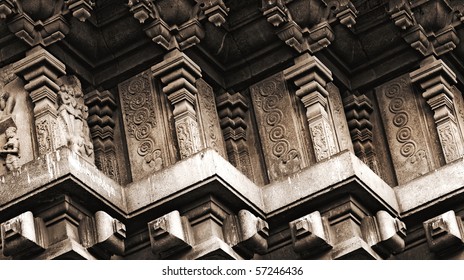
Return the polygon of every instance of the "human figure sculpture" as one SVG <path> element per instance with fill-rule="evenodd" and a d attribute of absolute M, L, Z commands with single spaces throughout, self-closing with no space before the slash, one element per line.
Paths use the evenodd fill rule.
<path fill-rule="evenodd" d="M 19 160 L 20 156 L 19 154 L 20 150 L 20 144 L 19 139 L 16 135 L 16 131 L 17 131 L 16 127 L 8 127 L 5 132 L 6 137 L 7 141 L 0 152 L 0 154 L 5 156 L 5 165 L 8 171 L 12 171 L 14 175 L 19 174 L 20 170 Z"/>

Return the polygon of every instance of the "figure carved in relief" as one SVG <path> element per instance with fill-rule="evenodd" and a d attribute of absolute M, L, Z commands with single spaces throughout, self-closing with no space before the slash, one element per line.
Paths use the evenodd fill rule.
<path fill-rule="evenodd" d="M 8 171 L 12 171 L 14 175 L 19 174 L 20 172 L 19 157 L 20 159 L 19 150 L 20 144 L 19 139 L 16 135 L 16 127 L 8 127 L 5 132 L 6 137 L 7 141 L 0 152 L 1 156 L 5 156 L 5 165 Z"/>
<path fill-rule="evenodd" d="M 83 94 L 81 88 L 80 82 L 76 76 L 66 76 L 61 78 L 60 77 L 61 82 L 60 89 L 58 92 L 58 105 L 59 103 L 58 113 L 66 131 L 66 141 L 69 148 L 74 152 L 89 157 L 93 155 L 93 145 L 90 139 L 89 127 L 86 121 L 88 114 L 88 108 L 84 103 Z"/>

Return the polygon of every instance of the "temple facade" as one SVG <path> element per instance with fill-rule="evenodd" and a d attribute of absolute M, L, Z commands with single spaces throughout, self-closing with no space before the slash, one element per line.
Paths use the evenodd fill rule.
<path fill-rule="evenodd" d="M 254 259 L 259 260 L 302 259 L 464 259 L 464 97 L 464 0 L 33 0 L 0 0 L 0 195 L 1 259 Z"/>

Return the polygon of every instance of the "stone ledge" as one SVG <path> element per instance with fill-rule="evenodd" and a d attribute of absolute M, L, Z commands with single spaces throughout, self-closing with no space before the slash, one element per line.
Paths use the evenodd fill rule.
<path fill-rule="evenodd" d="M 125 200 L 123 194 L 121 186 L 108 177 L 94 166 L 89 163 L 79 156 L 74 154 L 68 148 L 63 148 L 26 164 L 21 167 L 21 174 L 15 176 L 8 174 L 0 177 L 0 213 L 2 213 L 2 219 L 9 215 L 10 212 L 14 212 L 13 208 L 23 208 L 24 203 L 37 203 L 39 198 L 48 199 L 52 197 L 46 197 L 47 193 L 58 194 L 75 194 L 79 197 L 85 197 L 86 199 L 103 201 L 106 204 L 114 211 L 118 212 L 120 215 L 126 212 Z"/>
<path fill-rule="evenodd" d="M 274 216 L 286 211 L 291 207 L 312 202 L 318 199 L 317 203 L 321 204 L 323 198 L 330 195 L 343 194 L 353 194 L 361 199 L 368 195 L 375 198 L 376 204 L 380 204 L 384 208 L 395 215 L 399 215 L 399 207 L 393 189 L 353 154 L 349 151 L 345 151 L 333 156 L 329 159 L 321 162 L 290 176 L 285 180 L 268 185 L 263 188 L 263 196 L 265 208 L 268 217 Z M 365 203 L 371 203 L 373 199 L 366 199 Z"/>
<path fill-rule="evenodd" d="M 464 159 L 461 159 L 446 165 L 429 173 L 415 179 L 403 185 L 394 188 L 398 201 L 402 216 L 404 217 L 412 215 L 428 208 L 432 205 L 460 195 L 464 195 Z"/>
<path fill-rule="evenodd" d="M 183 201 L 191 201 L 206 194 L 211 194 L 217 197 L 222 198 L 231 203 L 232 207 L 240 207 L 235 202 L 242 204 L 246 203 L 248 207 L 263 217 L 265 208 L 261 194 L 260 188 L 256 185 L 213 150 L 207 149 L 196 154 L 139 181 L 129 184 L 124 190 L 127 203 L 127 209 L 128 217 L 133 217 L 139 213 L 151 208 L 156 208 L 177 200 L 180 202 L 174 202 L 177 206 Z"/>

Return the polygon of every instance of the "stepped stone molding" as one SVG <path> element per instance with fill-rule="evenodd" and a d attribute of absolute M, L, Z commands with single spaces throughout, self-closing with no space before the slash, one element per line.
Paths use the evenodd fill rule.
<path fill-rule="evenodd" d="M 331 0 L 327 1 L 317 0 L 312 0 L 296 3 L 294 10 L 288 8 L 286 3 L 293 1 L 277 0 L 262 0 L 261 10 L 267 21 L 277 28 L 276 32 L 279 38 L 289 46 L 301 53 L 306 52 L 314 53 L 329 46 L 334 39 L 334 32 L 330 24 L 336 21 L 351 29 L 356 23 L 356 19 L 358 12 L 353 4 L 350 0 Z"/>
<path fill-rule="evenodd" d="M 80 21 L 85 22 L 91 15 L 95 3 L 91 0 L 78 0 L 56 1 L 52 4 L 44 0 L 31 1 L 23 0 L 2 0 L 0 3 L 0 20 L 6 21 L 9 30 L 22 40 L 31 46 L 40 45 L 47 46 L 63 39 L 70 32 L 70 26 L 69 22 L 66 18 L 66 14 L 70 13 Z"/>
<path fill-rule="evenodd" d="M 216 26 L 219 27 L 225 23 L 229 10 L 226 6 L 223 0 L 196 0 L 194 4 L 186 0 L 128 0 L 128 6 L 136 19 L 142 24 L 145 32 L 150 39 L 164 48 L 169 51 L 175 48 L 179 48 L 184 50 L 198 44 L 204 38 L 205 34 L 201 21 L 205 18 Z M 177 10 L 171 8 L 170 5 L 175 5 Z"/>
<path fill-rule="evenodd" d="M 316 211 L 289 223 L 294 251 L 302 255 L 307 256 L 314 255 L 329 250 L 333 247 L 330 237 L 329 225 L 326 217 L 321 217 L 320 211 Z"/>
<path fill-rule="evenodd" d="M 464 152 L 462 135 L 458 129 L 458 125 L 455 113 L 455 103 L 451 85 L 456 83 L 456 75 L 442 60 L 438 60 L 433 57 L 429 57 L 428 59 L 424 60 L 420 68 L 410 73 L 412 82 L 417 83 L 423 91 L 422 95 L 430 106 L 434 112 L 434 118 L 438 134 L 446 163 L 448 163 L 462 157 Z"/>
<path fill-rule="evenodd" d="M 460 42 L 456 28 L 457 26 L 462 24 L 462 14 L 464 7 L 458 4 L 452 3 L 454 1 L 440 0 L 417 1 L 397 0 L 390 0 L 388 3 L 388 12 L 394 24 L 402 30 L 402 35 L 405 41 L 424 56 L 428 56 L 433 54 L 439 56 L 454 50 Z M 441 17 L 435 17 L 438 13 Z"/>
<path fill-rule="evenodd" d="M 224 137 L 227 153 L 227 157 L 230 163 L 233 165 L 249 178 L 254 178 L 247 142 L 247 129 L 248 125 L 245 121 L 246 114 L 249 108 L 245 96 L 238 92 L 225 92 L 216 98 L 219 117 L 221 118 L 220 123 Z"/>
<path fill-rule="evenodd" d="M 335 143 L 333 122 L 329 120 L 328 107 L 328 93 L 326 89 L 326 84 L 332 80 L 332 73 L 326 66 L 315 57 L 306 52 L 295 60 L 295 65 L 285 70 L 284 73 L 285 80 L 289 81 L 293 81 L 297 88 L 296 94 L 303 103 L 306 110 L 306 115 L 312 141 L 314 152 L 316 156 L 316 160 L 320 161 L 329 157 L 339 151 L 339 147 Z"/>
<path fill-rule="evenodd" d="M 87 121 L 89 125 L 91 137 L 93 142 L 95 155 L 95 165 L 108 176 L 117 182 L 121 182 L 119 171 L 119 165 L 116 156 L 116 150 L 114 142 L 114 132 L 115 122 L 113 117 L 113 113 L 116 108 L 116 103 L 112 94 L 108 91 L 102 91 L 94 90 L 84 96 L 85 100 L 85 104 L 89 107 L 89 117 Z"/>

